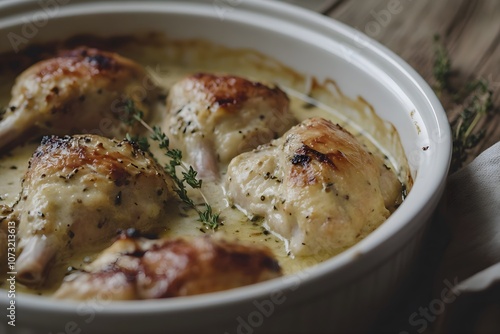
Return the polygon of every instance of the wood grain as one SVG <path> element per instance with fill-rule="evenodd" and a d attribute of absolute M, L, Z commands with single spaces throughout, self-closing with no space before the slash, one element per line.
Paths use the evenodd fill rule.
<path fill-rule="evenodd" d="M 436 84 L 433 75 L 433 66 L 435 51 L 432 38 L 436 34 L 441 35 L 452 62 L 454 87 L 463 87 L 466 82 L 479 78 L 487 79 L 493 92 L 494 113 L 478 125 L 486 130 L 486 135 L 480 144 L 469 152 L 469 161 L 486 149 L 500 140 L 500 2 L 496 0 L 479 0 L 475 1 L 459 0 L 374 0 L 368 1 L 338 0 L 325 14 L 355 28 L 373 38 L 396 53 L 414 67 L 431 86 Z M 464 107 L 454 103 L 450 97 L 444 94 L 439 97 L 452 123 Z"/>

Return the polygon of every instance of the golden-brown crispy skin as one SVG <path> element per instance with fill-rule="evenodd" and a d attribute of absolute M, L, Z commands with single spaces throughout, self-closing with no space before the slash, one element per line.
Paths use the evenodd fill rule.
<path fill-rule="evenodd" d="M 44 135 L 65 135 L 79 133 L 92 133 L 110 137 L 123 138 L 128 129 L 120 118 L 126 117 L 124 110 L 128 100 L 133 101 L 138 109 L 144 112 L 144 118 L 149 115 L 153 99 L 152 94 L 157 93 L 157 89 L 146 73 L 143 67 L 131 60 L 112 53 L 84 47 L 62 52 L 59 56 L 38 62 L 19 75 L 12 89 L 12 98 L 5 113 L 0 121 L 0 151 L 24 142 L 33 137 Z"/>
<path fill-rule="evenodd" d="M 238 113 L 240 108 L 249 100 L 258 97 L 264 99 L 268 99 L 276 104 L 277 112 L 284 113 L 288 104 L 288 98 L 284 92 L 278 87 L 269 87 L 259 82 L 255 82 L 233 75 L 219 75 L 208 73 L 197 73 L 185 79 L 187 85 L 192 85 L 194 92 L 205 95 L 206 103 L 214 107 L 210 112 L 216 112 L 220 107 L 224 113 Z"/>
<path fill-rule="evenodd" d="M 296 255 L 310 255 L 324 252 L 329 253 L 341 250 L 352 245 L 363 235 L 371 231 L 390 215 L 389 204 L 394 204 L 401 195 L 401 185 L 394 172 L 387 171 L 381 159 L 371 154 L 348 132 L 340 126 L 320 118 L 311 118 L 290 129 L 283 137 L 253 151 L 239 155 L 231 161 L 226 177 L 226 188 L 229 199 L 252 216 L 262 216 L 270 229 L 279 234 L 289 241 L 290 250 Z"/>
<path fill-rule="evenodd" d="M 111 299 L 115 300 L 163 298 L 193 295 L 230 289 L 259 282 L 280 276 L 282 271 L 268 248 L 243 245 L 238 243 L 219 240 L 208 237 L 150 240 L 141 238 L 135 239 L 122 235 L 122 237 L 106 250 L 82 272 L 75 273 L 67 277 L 60 288 L 55 294 L 55 298 L 88 299 Z"/>
<path fill-rule="evenodd" d="M 286 94 L 277 87 L 271 87 L 236 76 L 199 73 L 187 77 L 181 80 L 172 87 L 167 98 L 167 115 L 163 124 L 164 129 L 175 144 L 187 153 L 187 159 L 200 173 L 203 177 L 218 178 L 218 163 L 228 163 L 233 157 L 270 141 L 280 136 L 292 126 L 296 121 L 289 109 L 289 100 Z"/>
<path fill-rule="evenodd" d="M 158 230 L 161 221 L 167 217 L 165 205 L 173 193 L 170 181 L 161 168 L 151 157 L 129 142 L 113 140 L 95 135 L 79 135 L 62 137 L 44 137 L 40 146 L 32 156 L 22 186 L 21 199 L 14 208 L 19 220 L 18 236 L 21 253 L 17 262 L 18 280 L 27 284 L 38 284 L 42 282 L 44 274 L 54 256 L 67 256 L 74 249 L 82 249 L 109 242 L 118 230 L 133 227 L 139 227 L 146 231 Z"/>

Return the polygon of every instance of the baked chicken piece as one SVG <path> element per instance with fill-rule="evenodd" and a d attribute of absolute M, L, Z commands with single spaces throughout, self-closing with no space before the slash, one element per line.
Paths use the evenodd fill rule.
<path fill-rule="evenodd" d="M 44 137 L 41 144 L 31 158 L 28 169 L 23 180 L 20 200 L 14 208 L 14 213 L 18 216 L 19 223 L 17 236 L 20 253 L 17 261 L 18 281 L 28 285 L 40 284 L 54 257 L 70 256 L 73 249 L 84 250 L 103 244 L 113 239 L 118 230 L 134 227 L 153 233 L 161 228 L 161 223 L 166 217 L 166 203 L 173 194 L 171 182 L 164 173 L 162 168 L 148 155 L 128 141 L 118 141 L 94 135 L 78 135 L 71 137 Z"/>
<path fill-rule="evenodd" d="M 157 90 L 143 67 L 131 60 L 115 54 L 91 48 L 81 47 L 76 49 L 62 52 L 59 56 L 38 62 L 19 75 L 12 89 L 12 98 L 4 115 L 0 119 L 0 152 L 17 144 L 25 142 L 29 139 L 44 135 L 68 135 L 78 133 L 91 133 L 111 137 L 123 138 L 127 131 L 127 126 L 121 119 L 128 117 L 124 110 L 131 101 L 144 113 L 144 117 L 148 117 L 153 99 L 148 97 Z"/>
<path fill-rule="evenodd" d="M 371 231 L 389 216 L 390 212 L 386 207 L 396 202 L 401 196 L 401 185 L 395 174 L 384 166 L 383 161 L 370 153 L 348 132 L 340 126 L 320 118 L 311 118 L 290 129 L 284 136 L 251 152 L 242 154 L 233 159 L 228 168 L 225 186 L 229 200 L 250 216 L 259 216 L 264 218 L 265 226 L 289 241 L 289 250 L 295 255 L 325 254 L 348 247 L 355 243 L 360 236 Z"/>
<path fill-rule="evenodd" d="M 227 164 L 232 158 L 239 154 L 253 149 L 259 145 L 270 141 L 280 136 L 296 123 L 294 117 L 289 110 L 289 100 L 286 94 L 277 87 L 272 88 L 257 82 L 253 82 L 237 76 L 200 73 L 186 77 L 173 85 L 167 98 L 167 115 L 162 126 L 176 147 L 187 153 L 186 159 L 200 174 L 201 178 L 218 179 L 219 163 Z"/>
<path fill-rule="evenodd" d="M 281 276 L 281 269 L 269 249 L 263 247 L 249 246 L 207 237 L 150 240 L 143 238 L 135 238 L 124 233 L 112 246 L 99 255 L 97 259 L 86 267 L 84 271 L 76 272 L 67 276 L 54 296 L 55 298 L 84 300 L 89 299 L 122 300 L 165 298 L 194 295 L 230 289 L 255 283 Z"/>

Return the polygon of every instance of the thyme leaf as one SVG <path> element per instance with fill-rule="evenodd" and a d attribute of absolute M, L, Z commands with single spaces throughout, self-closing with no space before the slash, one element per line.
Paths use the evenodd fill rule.
<path fill-rule="evenodd" d="M 124 114 L 120 119 L 121 121 L 130 126 L 134 124 L 135 122 L 143 119 L 143 112 L 137 109 L 133 100 L 129 99 L 126 99 L 124 103 L 124 107 L 123 108 Z"/>
<path fill-rule="evenodd" d="M 170 176 L 174 183 L 174 190 L 179 198 L 187 207 L 196 211 L 199 217 L 198 221 L 202 222 L 203 226 L 207 229 L 215 230 L 221 225 L 219 213 L 214 213 L 205 196 L 201 190 L 202 184 L 202 180 L 197 178 L 197 172 L 192 166 L 185 164 L 182 160 L 183 156 L 181 150 L 170 148 L 170 142 L 168 137 L 159 127 L 155 126 L 151 128 L 143 119 L 143 113 L 135 107 L 133 101 L 127 100 L 125 111 L 127 116 L 124 121 L 130 126 L 137 122 L 141 123 L 151 134 L 149 138 L 158 143 L 159 148 L 163 150 L 165 155 L 169 158 L 169 162 L 163 166 L 166 173 Z M 200 209 L 198 205 L 189 197 L 186 185 L 194 189 L 199 189 L 204 202 L 203 209 Z M 144 137 L 132 136 L 128 134 L 126 139 L 136 143 L 146 151 L 149 151 L 149 146 L 148 138 Z M 177 169 L 181 169 L 182 178 L 178 176 Z"/>
<path fill-rule="evenodd" d="M 209 228 L 214 230 L 217 229 L 220 223 L 219 220 L 219 214 L 213 214 L 211 206 L 206 203 L 205 204 L 204 211 L 199 211 L 199 219 L 203 224 Z"/>
<path fill-rule="evenodd" d="M 133 136 L 128 133 L 126 135 L 126 140 L 130 142 L 135 143 L 141 150 L 146 152 L 149 151 L 150 145 L 147 138 L 145 137 L 135 135 Z"/>

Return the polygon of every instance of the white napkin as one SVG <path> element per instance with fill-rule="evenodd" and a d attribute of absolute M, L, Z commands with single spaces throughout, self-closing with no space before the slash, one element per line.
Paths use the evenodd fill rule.
<path fill-rule="evenodd" d="M 444 290 L 443 281 L 458 283 L 453 290 L 453 295 L 457 298 L 451 298 L 451 303 L 444 303 L 445 307 L 434 332 L 439 333 L 471 332 L 480 333 L 500 333 L 500 141 L 480 155 L 470 164 L 449 177 L 443 201 L 444 207 L 444 219 L 451 232 L 451 240 L 445 251 L 439 270 L 435 291 L 435 295 L 438 299 Z"/>
<path fill-rule="evenodd" d="M 446 250 L 441 269 L 441 275 L 447 275 L 449 279 L 457 277 L 458 281 L 462 281 L 476 273 L 500 261 L 500 141 L 480 155 L 470 164 L 449 177 L 444 199 L 445 209 L 445 220 L 451 231 L 451 241 Z"/>

